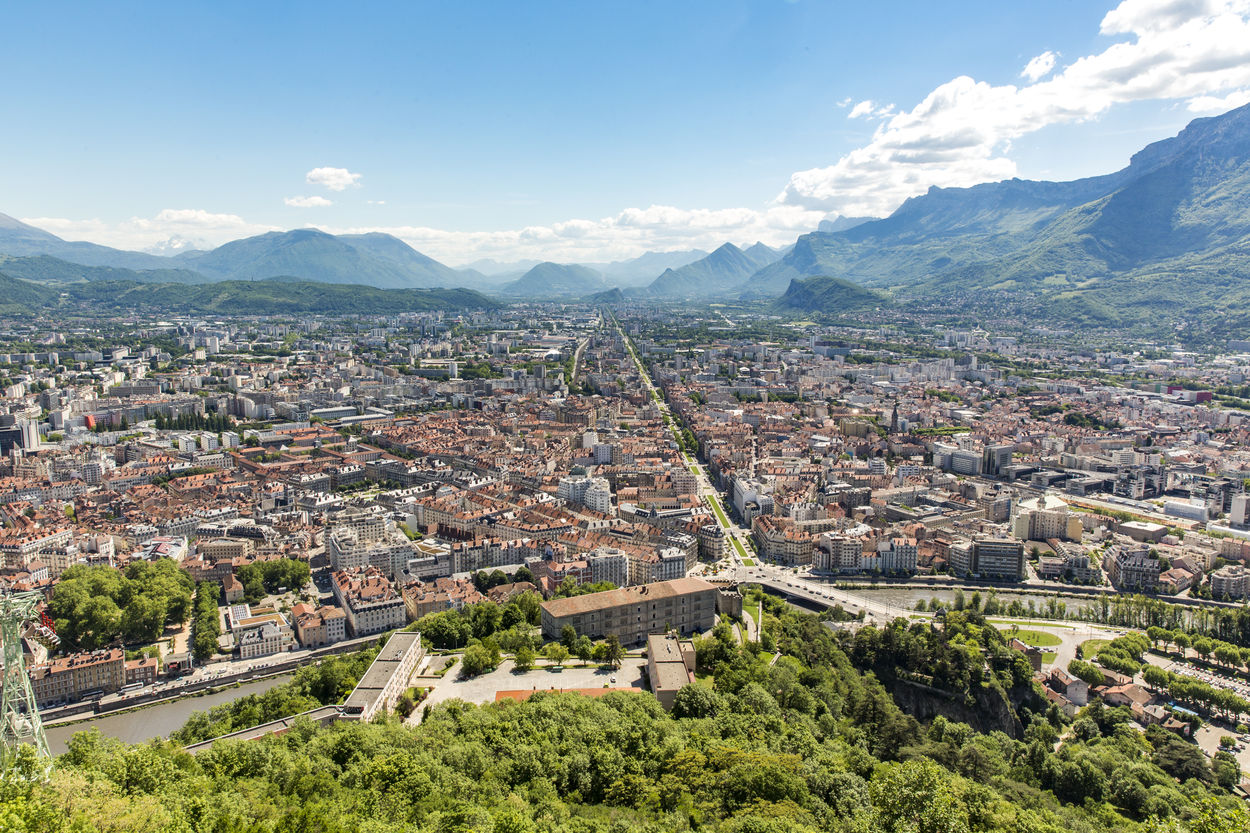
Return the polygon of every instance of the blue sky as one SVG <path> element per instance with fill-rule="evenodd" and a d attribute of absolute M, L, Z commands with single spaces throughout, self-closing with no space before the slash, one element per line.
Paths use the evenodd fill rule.
<path fill-rule="evenodd" d="M 783 243 L 834 214 L 883 214 L 929 185 L 965 185 L 1006 176 L 1064 179 L 1115 170 L 1145 143 L 1172 135 L 1192 118 L 1231 107 L 1250 97 L 1250 11 L 1243 0 L 1126 0 L 1122 4 L 1088 2 L 838 3 L 719 0 L 687 3 L 99 4 L 44 3 L 6 9 L 6 28 L 24 36 L 6 39 L 0 209 L 62 235 L 131 248 L 213 244 L 269 229 L 316 225 L 331 231 L 388 229 L 429 254 L 456 264 L 484 256 L 595 260 L 724 241 Z M 1041 76 L 1021 77 L 1027 64 L 1048 52 L 1055 57 L 1034 64 Z M 1195 63 L 1212 53 L 1225 57 L 1214 70 Z"/>

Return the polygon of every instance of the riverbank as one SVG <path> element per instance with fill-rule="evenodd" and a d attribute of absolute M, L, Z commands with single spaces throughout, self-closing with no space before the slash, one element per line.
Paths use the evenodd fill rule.
<path fill-rule="evenodd" d="M 264 679 L 221 686 L 214 690 L 124 709 L 106 714 L 68 720 L 51 725 L 45 724 L 45 730 L 52 755 L 62 754 L 67 750 L 69 741 L 78 732 L 96 729 L 105 735 L 129 743 L 139 743 L 156 738 L 164 738 L 184 725 L 193 712 L 202 711 L 254 694 L 261 694 L 292 679 L 292 673 L 280 673 Z"/>

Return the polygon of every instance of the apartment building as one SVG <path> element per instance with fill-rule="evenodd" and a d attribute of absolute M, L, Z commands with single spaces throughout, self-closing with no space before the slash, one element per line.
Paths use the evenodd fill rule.
<path fill-rule="evenodd" d="M 315 609 L 305 603 L 298 603 L 292 609 L 291 614 L 295 629 L 297 639 L 304 648 L 313 648 L 331 645 L 346 639 L 346 615 L 342 608 L 326 605 Z"/>
<path fill-rule="evenodd" d="M 381 571 L 374 567 L 369 567 L 362 570 L 350 571 L 336 571 L 332 577 L 332 591 L 335 598 L 346 614 L 348 632 L 354 637 L 378 633 L 405 626 L 407 620 L 404 599 L 397 593 Z"/>
<path fill-rule="evenodd" d="M 716 622 L 717 588 L 711 584 L 698 578 L 682 578 L 676 580 L 552 600 L 543 603 L 541 617 L 543 634 L 548 639 L 558 639 L 565 625 L 572 625 L 577 632 L 598 639 L 614 633 L 624 645 L 641 643 L 650 634 L 672 630 L 686 634 L 709 630 Z"/>
<path fill-rule="evenodd" d="M 787 566 L 797 566 L 811 564 L 813 559 L 813 539 L 811 535 L 797 526 L 790 520 L 771 516 L 756 516 L 752 523 L 752 535 L 761 556 L 766 560 Z"/>
<path fill-rule="evenodd" d="M 1212 596 L 1217 599 L 1227 598 L 1236 599 L 1246 598 L 1250 593 L 1250 570 L 1242 565 L 1229 565 L 1220 568 L 1210 574 L 1210 584 Z"/>
<path fill-rule="evenodd" d="M 126 671 L 124 654 L 120 647 L 72 654 L 31 666 L 29 672 L 36 703 L 41 707 L 79 700 L 86 696 L 116 692 L 125 684 Z"/>
<path fill-rule="evenodd" d="M 1131 592 L 1154 593 L 1159 589 L 1161 566 L 1159 559 L 1148 548 L 1133 549 L 1126 547 L 1121 547 L 1105 556 L 1108 577 L 1117 590 Z"/>

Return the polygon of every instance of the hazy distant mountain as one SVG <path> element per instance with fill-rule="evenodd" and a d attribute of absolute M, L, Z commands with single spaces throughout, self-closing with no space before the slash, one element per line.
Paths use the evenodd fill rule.
<path fill-rule="evenodd" d="M 649 291 L 652 295 L 668 297 L 711 297 L 725 294 L 740 284 L 753 274 L 780 256 L 776 251 L 761 243 L 756 243 L 745 251 L 730 243 L 726 243 L 705 257 L 676 269 L 668 269 L 650 284 Z"/>
<path fill-rule="evenodd" d="M 1218 117 L 1193 120 L 1177 137 L 1154 143 L 1133 156 L 1129 166 L 1113 174 L 1068 182 L 1003 181 L 959 189 L 933 189 L 906 202 L 888 218 L 867 222 L 841 232 L 804 234 L 786 257 L 755 274 L 740 287 L 744 294 L 780 294 L 797 278 L 829 274 L 861 285 L 893 288 L 897 297 L 986 297 L 986 293 L 1010 292 L 1035 301 L 1040 314 L 1114 322 L 1177 312 L 1240 311 L 1250 302 L 1250 153 L 1250 108 L 1249 104 Z"/>
<path fill-rule="evenodd" d="M 707 252 L 695 249 L 669 252 L 647 252 L 635 258 L 607 263 L 590 263 L 582 264 L 601 272 L 609 283 L 622 287 L 644 286 L 654 281 L 656 277 L 668 269 L 676 269 L 707 256 Z"/>
<path fill-rule="evenodd" d="M 0 212 L 0 254 L 21 257 L 45 255 L 89 266 L 105 266 L 141 270 L 169 268 L 175 266 L 169 259 L 155 255 L 120 250 L 87 242 L 69 242 L 51 233 L 26 224 Z"/>
<path fill-rule="evenodd" d="M 508 295 L 536 298 L 590 295 L 608 288 L 602 274 L 591 268 L 574 264 L 559 264 L 548 262 L 538 264 L 518 279 L 501 287 L 498 292 Z"/>
<path fill-rule="evenodd" d="M 336 236 L 314 229 L 300 229 L 286 232 L 273 232 L 230 242 L 210 251 L 179 255 L 174 261 L 214 278 L 250 280 L 289 274 L 315 282 L 361 284 L 383 288 L 453 286 L 465 283 L 466 276 L 418 252 L 396 238 L 379 233 Z"/>
<path fill-rule="evenodd" d="M 533 259 L 503 262 L 487 258 L 474 261 L 463 268 L 467 270 L 473 270 L 489 278 L 496 278 L 505 276 L 518 277 L 543 261 Z"/>
<path fill-rule="evenodd" d="M 25 257 L 12 257 L 0 254 L 0 270 L 11 277 L 44 284 L 125 280 L 148 283 L 178 283 L 187 284 L 202 283 L 208 280 L 202 274 L 190 270 L 173 268 L 177 261 L 163 259 L 168 268 L 140 270 L 103 266 L 88 266 L 45 255 Z"/>
<path fill-rule="evenodd" d="M 864 223 L 869 222 L 877 218 L 867 217 L 853 217 L 839 216 L 833 220 L 821 220 L 816 231 L 830 233 L 848 230 Z"/>

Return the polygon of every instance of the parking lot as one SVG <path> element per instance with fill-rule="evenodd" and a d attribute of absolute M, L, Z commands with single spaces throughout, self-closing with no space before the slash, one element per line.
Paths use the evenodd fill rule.
<path fill-rule="evenodd" d="M 528 690 L 532 691 L 583 688 L 632 688 L 644 691 L 645 659 L 638 657 L 626 657 L 620 668 L 614 671 L 592 665 L 584 667 L 574 662 L 564 667 L 562 671 L 554 671 L 544 665 L 523 673 L 513 673 L 513 660 L 505 660 L 496 670 L 470 678 L 461 678 L 459 668 L 453 668 L 442 680 L 414 679 L 413 686 L 427 686 L 433 683 L 433 690 L 408 721 L 414 723 L 419 722 L 424 706 L 432 706 L 453 699 L 480 704 L 494 702 L 498 691 Z"/>

